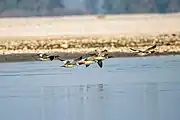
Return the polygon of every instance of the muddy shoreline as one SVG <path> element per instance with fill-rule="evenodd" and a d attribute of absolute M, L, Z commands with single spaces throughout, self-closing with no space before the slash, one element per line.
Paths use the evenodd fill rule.
<path fill-rule="evenodd" d="M 0 55 L 0 63 L 13 62 L 20 62 L 35 61 L 39 61 L 38 58 L 37 54 L 35 53 L 18 53 L 20 54 L 16 53 L 18 54 L 10 54 L 4 55 Z M 141 57 L 143 56 L 140 56 L 134 53 L 129 53 L 115 52 L 111 52 L 108 54 L 114 58 L 121 58 L 130 57 L 128 58 L 137 57 Z M 79 56 L 86 54 L 84 53 L 57 53 L 55 54 L 61 56 L 62 59 L 71 59 L 81 57 Z M 172 52 L 158 53 L 158 52 L 150 55 L 144 56 L 143 57 L 158 56 L 176 55 L 180 55 L 180 52 Z"/>

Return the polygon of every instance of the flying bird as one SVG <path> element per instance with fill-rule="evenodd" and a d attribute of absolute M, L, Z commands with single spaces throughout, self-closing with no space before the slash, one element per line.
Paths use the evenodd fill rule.
<path fill-rule="evenodd" d="M 55 60 L 53 59 L 60 57 L 57 55 L 49 55 L 45 53 L 40 53 L 39 55 L 38 53 L 39 59 L 37 60 L 46 61 L 51 60 L 49 61 Z"/>
<path fill-rule="evenodd" d="M 84 63 L 78 62 L 82 60 L 82 55 L 81 57 L 73 59 L 69 59 L 65 60 L 60 58 L 57 58 L 65 64 L 60 67 L 71 68 L 82 64 Z"/>
<path fill-rule="evenodd" d="M 93 51 L 96 53 L 90 53 L 83 56 L 84 59 L 82 64 L 86 65 L 86 67 L 88 67 L 92 64 L 97 63 L 100 68 L 104 67 L 103 66 L 103 60 L 108 59 L 106 58 L 110 58 L 110 56 L 106 53 L 109 51 L 105 50 L 98 52 L 97 50 Z"/>
<path fill-rule="evenodd" d="M 139 50 L 131 48 L 129 49 L 131 50 L 137 53 L 137 54 L 142 56 L 154 53 L 156 51 L 152 50 L 156 48 L 156 44 L 144 50 Z"/>

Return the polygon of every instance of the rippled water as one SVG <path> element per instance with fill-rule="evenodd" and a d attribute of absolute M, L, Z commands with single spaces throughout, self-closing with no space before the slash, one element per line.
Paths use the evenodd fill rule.
<path fill-rule="evenodd" d="M 89 68 L 85 68 L 85 66 L 81 66 L 70 69 L 60 68 L 61 62 L 57 61 L 51 61 L 41 62 L 37 61 L 31 62 L 5 63 L 0 63 L 0 120 L 180 120 L 180 63 L 180 56 L 158 56 L 156 57 L 126 58 L 117 58 L 106 60 L 105 59 L 103 68 L 99 68 L 97 64 L 93 64 Z"/>

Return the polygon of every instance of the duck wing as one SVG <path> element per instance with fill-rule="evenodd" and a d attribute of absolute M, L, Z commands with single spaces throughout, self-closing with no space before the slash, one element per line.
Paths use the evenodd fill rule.
<path fill-rule="evenodd" d="M 82 56 L 83 58 L 84 59 L 90 57 L 97 56 L 99 54 L 92 52 L 94 53 L 91 52 L 89 53 L 87 53 Z"/>
<path fill-rule="evenodd" d="M 66 64 L 70 64 L 70 60 L 65 60 L 58 57 L 57 59 L 61 61 L 66 65 Z"/>
<path fill-rule="evenodd" d="M 61 56 L 57 55 L 54 55 L 55 58 L 59 58 Z"/>
<path fill-rule="evenodd" d="M 90 66 L 90 64 L 88 64 L 87 63 L 86 68 Z"/>
<path fill-rule="evenodd" d="M 58 57 L 56 58 L 61 61 L 67 61 Z"/>
<path fill-rule="evenodd" d="M 102 68 L 103 64 L 102 60 L 98 60 L 98 62 L 97 62 L 100 68 Z"/>
<path fill-rule="evenodd" d="M 39 57 L 43 58 L 49 56 L 45 53 L 41 53 L 40 52 Z"/>
<path fill-rule="evenodd" d="M 90 53 L 85 56 L 87 57 L 97 56 L 97 53 Z"/>
<path fill-rule="evenodd" d="M 97 56 L 99 53 L 97 49 L 94 51 L 90 52 L 85 55 L 88 57 Z"/>
<path fill-rule="evenodd" d="M 108 55 L 110 54 L 105 54 L 104 57 L 107 58 L 113 58 L 113 56 Z"/>
<path fill-rule="evenodd" d="M 74 61 L 79 61 L 83 59 L 83 56 L 79 56 L 81 57 L 74 59 Z"/>
<path fill-rule="evenodd" d="M 69 61 L 66 61 L 64 65 L 67 65 L 72 63 L 68 60 Z"/>
<path fill-rule="evenodd" d="M 131 48 L 129 49 L 136 52 L 143 52 L 143 51 Z"/>
<path fill-rule="evenodd" d="M 104 56 L 102 57 L 109 58 L 109 54 L 104 54 Z"/>
<path fill-rule="evenodd" d="M 145 51 L 149 51 L 156 48 L 156 44 L 146 49 Z"/>
<path fill-rule="evenodd" d="M 102 53 L 107 53 L 109 51 L 106 49 L 102 51 L 100 52 Z"/>

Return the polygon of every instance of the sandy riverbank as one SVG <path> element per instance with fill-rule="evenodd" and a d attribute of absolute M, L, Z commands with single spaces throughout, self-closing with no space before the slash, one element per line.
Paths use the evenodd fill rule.
<path fill-rule="evenodd" d="M 18 58 L 15 60 L 32 60 L 28 57 L 32 54 L 43 52 L 48 52 L 52 53 L 56 52 L 62 56 L 68 53 L 69 56 L 78 56 L 79 54 L 86 53 L 92 51 L 96 49 L 108 49 L 115 56 L 134 56 L 134 54 L 130 51 L 129 47 L 144 49 L 150 46 L 155 43 L 157 44 L 157 48 L 155 49 L 158 54 L 175 54 L 180 53 L 180 14 L 167 14 L 163 15 L 155 14 L 142 14 L 140 15 L 125 15 L 105 16 L 105 18 L 97 18 L 97 16 L 84 16 L 76 17 L 78 16 L 66 17 L 57 17 L 29 18 L 8 18 L 0 19 L 0 55 L 1 53 L 0 61 L 4 61 L 3 59 L 4 53 L 8 58 L 10 62 L 13 59 Z"/>

